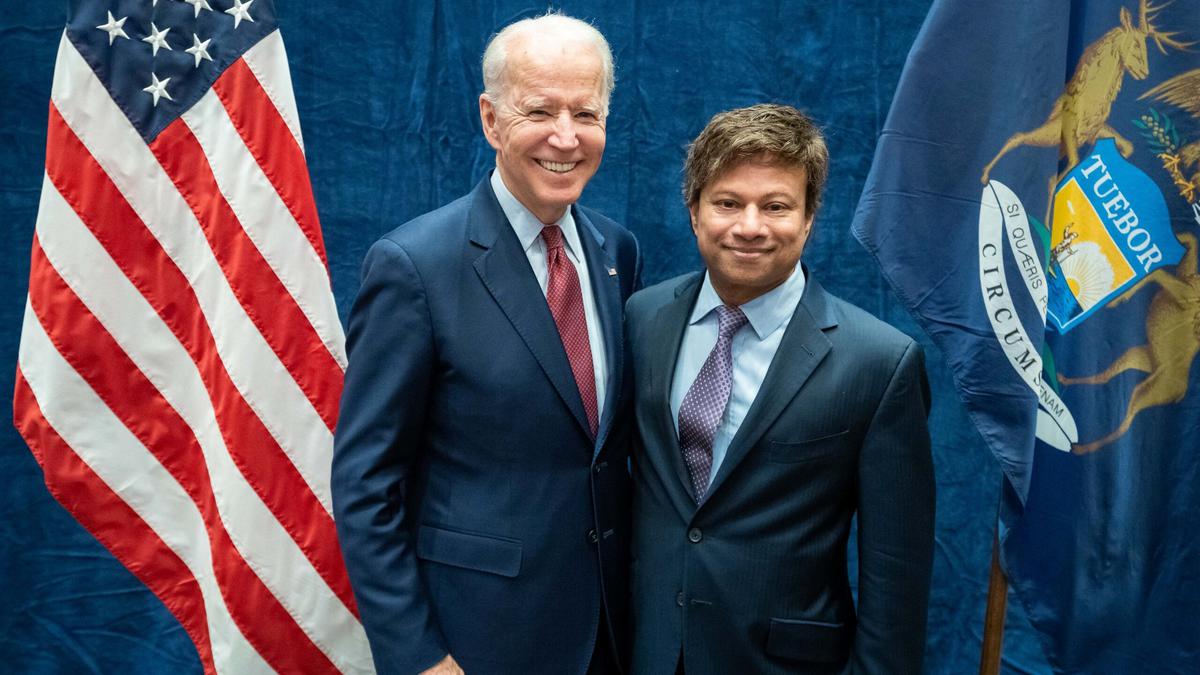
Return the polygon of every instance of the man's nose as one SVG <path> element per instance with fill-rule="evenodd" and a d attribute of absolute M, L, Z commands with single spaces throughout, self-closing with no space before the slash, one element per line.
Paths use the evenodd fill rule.
<path fill-rule="evenodd" d="M 733 233 L 737 236 L 744 238 L 753 238 L 763 234 L 765 225 L 764 214 L 754 205 L 752 204 L 745 207 L 739 214 L 733 229 Z"/>
<path fill-rule="evenodd" d="M 576 123 L 570 111 L 562 111 L 555 119 L 553 125 L 553 132 L 549 139 L 551 146 L 557 149 L 568 150 L 574 150 L 579 144 L 576 132 Z"/>

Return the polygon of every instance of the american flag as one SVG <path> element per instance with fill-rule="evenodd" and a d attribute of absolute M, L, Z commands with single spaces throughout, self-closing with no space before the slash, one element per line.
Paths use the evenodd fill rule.
<path fill-rule="evenodd" d="M 14 421 L 42 468 L 54 497 L 162 600 L 188 633 L 208 674 L 371 672 L 371 660 L 335 535 L 328 487 L 332 437 L 346 362 L 284 49 L 269 0 L 74 1 L 58 53 L 50 103 L 45 174 L 34 241 L 14 400 Z"/>

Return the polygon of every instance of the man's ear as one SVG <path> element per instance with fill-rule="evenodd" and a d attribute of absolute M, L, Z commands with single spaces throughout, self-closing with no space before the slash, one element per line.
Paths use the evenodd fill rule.
<path fill-rule="evenodd" d="M 696 235 L 697 224 L 697 220 L 698 202 L 689 206 L 688 209 L 690 217 L 691 227 L 694 235 Z"/>
<path fill-rule="evenodd" d="M 482 130 L 490 146 L 494 149 L 499 149 L 499 141 L 497 131 L 497 111 L 495 106 L 491 100 L 485 94 L 481 94 L 479 98 L 479 108 Z"/>

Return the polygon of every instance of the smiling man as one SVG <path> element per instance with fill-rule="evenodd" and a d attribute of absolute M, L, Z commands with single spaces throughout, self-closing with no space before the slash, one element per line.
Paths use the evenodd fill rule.
<path fill-rule="evenodd" d="M 638 442 L 634 453 L 633 600 L 633 670 L 634 674 L 820 673 L 911 674 L 921 670 L 932 553 L 934 485 L 926 420 L 930 400 L 921 349 L 910 338 L 827 292 L 800 263 L 828 172 L 828 154 L 820 130 L 791 106 L 761 105 L 717 114 L 688 149 L 684 193 L 705 272 L 678 277 L 635 294 L 627 306 L 627 323 L 636 376 Z M 854 606 L 847 571 L 847 543 L 853 516 L 858 515 L 858 605 Z"/>
<path fill-rule="evenodd" d="M 378 672 L 408 674 L 619 673 L 626 638 L 629 480 L 627 466 L 632 396 L 622 329 L 622 306 L 639 282 L 640 257 L 633 236 L 608 218 L 575 203 L 601 162 L 614 67 L 606 40 L 589 24 L 558 14 L 515 22 L 491 39 L 483 58 L 484 91 L 478 102 L 483 132 L 496 153 L 496 168 L 469 195 L 397 228 L 370 248 L 349 325 L 349 363 L 335 440 L 332 480 L 334 511 L 347 568 Z"/>

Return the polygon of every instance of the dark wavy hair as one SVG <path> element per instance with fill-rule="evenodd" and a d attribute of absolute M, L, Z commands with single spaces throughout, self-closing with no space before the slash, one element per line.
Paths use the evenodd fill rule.
<path fill-rule="evenodd" d="M 828 174 L 829 153 L 822 132 L 812 119 L 794 107 L 775 104 L 760 104 L 719 113 L 713 117 L 699 135 L 689 146 L 684 168 L 683 196 L 689 209 L 697 203 L 704 188 L 732 168 L 749 161 L 760 161 L 781 166 L 804 168 L 806 175 L 806 216 L 811 216 L 817 211 Z"/>

